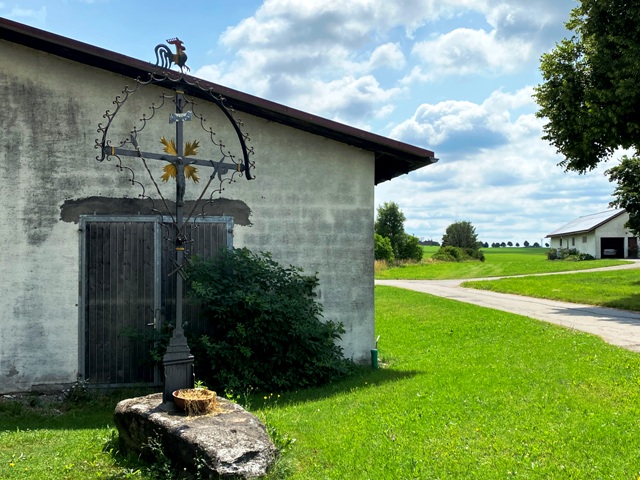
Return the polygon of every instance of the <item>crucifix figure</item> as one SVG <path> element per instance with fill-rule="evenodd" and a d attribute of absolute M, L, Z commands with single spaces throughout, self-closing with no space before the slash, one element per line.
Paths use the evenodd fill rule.
<path fill-rule="evenodd" d="M 166 153 L 162 154 L 142 151 L 138 145 L 136 129 L 131 133 L 130 141 L 135 150 L 119 147 L 105 146 L 103 138 L 102 151 L 103 156 L 122 156 L 137 157 L 143 160 L 146 167 L 146 160 L 155 160 L 167 162 L 163 181 L 175 176 L 176 182 L 176 193 L 173 239 L 176 267 L 173 272 L 177 275 L 176 282 L 175 327 L 163 359 L 164 373 L 164 391 L 163 398 L 165 402 L 172 400 L 172 392 L 179 389 L 193 387 L 193 357 L 188 346 L 183 327 L 183 294 L 184 284 L 182 273 L 185 257 L 185 246 L 186 242 L 185 225 L 191 219 L 193 209 L 185 222 L 184 216 L 184 200 L 187 176 L 198 182 L 193 165 L 213 167 L 213 172 L 198 201 L 201 199 L 215 176 L 220 179 L 230 171 L 242 172 L 250 179 L 246 147 L 241 139 L 245 163 L 232 164 L 224 163 L 225 155 L 218 161 L 193 158 L 198 144 L 194 142 L 185 148 L 183 129 L 184 122 L 191 120 L 194 114 L 190 111 L 183 112 L 186 102 L 183 91 L 176 89 L 175 100 L 176 112 L 170 114 L 169 124 L 175 123 L 176 145 L 161 138 Z M 234 128 L 238 131 L 237 125 L 233 122 Z"/>

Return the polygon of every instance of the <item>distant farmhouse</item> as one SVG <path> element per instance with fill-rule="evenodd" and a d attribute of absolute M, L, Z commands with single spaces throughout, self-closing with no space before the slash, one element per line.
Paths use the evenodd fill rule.
<path fill-rule="evenodd" d="M 0 18 L 0 132 L 0 291 L 0 393 L 55 387 L 84 379 L 95 385 L 161 384 L 160 374 L 141 361 L 150 344 L 127 332 L 152 332 L 170 324 L 176 296 L 169 281 L 176 276 L 175 260 L 178 249 L 205 255 L 220 248 L 246 247 L 255 252 L 271 252 L 274 259 L 285 266 L 293 265 L 319 277 L 318 299 L 322 303 L 324 319 L 342 322 L 346 331 L 340 342 L 346 357 L 366 362 L 374 345 L 374 185 L 435 163 L 434 152 L 329 120 L 142 61 Z M 199 182 L 187 177 L 184 191 L 185 215 L 189 214 L 183 248 L 166 244 L 179 187 L 176 177 L 164 183 L 160 178 L 173 136 L 178 147 L 191 141 L 191 152 L 197 149 Z M 210 179 L 219 190 L 202 209 L 196 208 L 200 193 Z M 99 125 L 109 123 L 115 139 L 125 139 L 123 144 L 101 145 Z M 251 152 L 251 181 L 247 164 L 234 161 L 243 157 L 238 146 L 244 134 Z M 177 111 L 178 97 L 189 99 L 191 112 Z M 176 122 L 184 122 L 184 142 L 179 141 Z M 154 80 L 135 90 L 136 79 L 148 79 L 152 73 Z M 147 36 L 151 61 L 157 40 Z M 178 152 L 176 162 L 166 166 L 185 165 Z"/>
<path fill-rule="evenodd" d="M 631 234 L 624 226 L 629 219 L 629 214 L 623 209 L 616 209 L 585 216 L 575 219 L 547 235 L 550 240 L 550 248 L 574 248 L 583 253 L 589 254 L 596 258 L 637 258 L 638 246 L 638 239 Z"/>

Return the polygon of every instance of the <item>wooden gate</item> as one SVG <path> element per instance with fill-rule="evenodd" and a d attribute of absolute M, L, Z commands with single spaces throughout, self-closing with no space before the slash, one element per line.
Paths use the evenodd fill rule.
<path fill-rule="evenodd" d="M 171 275 L 175 268 L 167 218 L 140 216 L 125 217 L 83 216 L 79 222 L 83 238 L 81 245 L 80 314 L 80 374 L 93 385 L 118 386 L 161 383 L 157 365 L 150 361 L 148 352 L 154 346 L 150 329 L 160 330 L 164 322 L 173 322 L 175 315 L 175 274 Z M 204 217 L 187 227 L 188 252 L 210 258 L 221 248 L 232 246 L 233 217 Z M 201 329 L 197 307 L 185 305 L 184 320 L 191 328 Z"/>

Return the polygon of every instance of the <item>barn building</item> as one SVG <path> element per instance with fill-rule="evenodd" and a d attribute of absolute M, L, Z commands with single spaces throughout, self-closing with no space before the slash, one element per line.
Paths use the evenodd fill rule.
<path fill-rule="evenodd" d="M 175 286 L 168 280 L 175 269 L 166 236 L 176 208 L 176 180 L 162 181 L 167 151 L 162 148 L 176 136 L 175 122 L 184 122 L 184 143 L 197 141 L 199 183 L 187 175 L 184 191 L 187 251 L 206 255 L 222 247 L 246 247 L 255 252 L 270 251 L 276 261 L 319 275 L 319 296 L 325 318 L 344 323 L 346 332 L 340 342 L 346 357 L 367 362 L 374 343 L 374 291 L 373 262 L 374 186 L 435 162 L 434 152 L 367 132 L 278 104 L 158 66 L 0 18 L 0 94 L 3 111 L 0 118 L 0 288 L 0 393 L 56 388 L 81 378 L 97 385 L 159 384 L 158 373 L 141 365 L 140 358 L 147 345 L 125 332 L 156 330 L 171 320 Z M 175 106 L 179 95 L 188 102 L 191 122 Z M 200 196 L 210 180 L 210 187 L 201 200 Z"/>

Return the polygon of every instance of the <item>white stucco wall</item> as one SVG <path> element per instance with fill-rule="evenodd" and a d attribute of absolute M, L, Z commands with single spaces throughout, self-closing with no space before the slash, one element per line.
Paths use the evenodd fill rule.
<path fill-rule="evenodd" d="M 0 40 L 0 93 L 3 109 L 0 119 L 0 169 L 4 173 L 0 185 L 0 313 L 0 393 L 26 390 L 43 385 L 56 385 L 74 381 L 79 370 L 79 235 L 77 223 L 61 220 L 61 207 L 68 201 L 90 197 L 135 198 L 140 190 L 130 184 L 128 175 L 117 171 L 114 162 L 95 162 L 96 129 L 106 109 L 113 109 L 112 101 L 132 80 Z M 250 210 L 249 224 L 234 226 L 234 246 L 272 252 L 276 260 L 318 273 L 325 318 L 344 322 L 347 331 L 342 341 L 346 356 L 360 361 L 368 359 L 374 336 L 373 276 L 374 159 L 373 153 L 239 112 L 255 150 L 255 180 L 249 182 L 242 178 L 227 186 L 220 197 L 244 202 Z M 158 103 L 159 87 L 150 86 L 136 94 L 118 116 L 113 131 L 128 132 L 152 102 Z M 199 101 L 208 123 L 233 152 L 236 147 L 226 119 Z M 172 128 L 165 121 L 148 126 L 139 137 L 142 148 L 159 150 L 159 136 L 174 137 Z M 138 159 L 126 159 L 125 164 L 136 171 L 136 179 L 144 181 L 149 195 L 158 197 Z M 207 136 L 201 131 L 185 130 L 185 140 L 199 139 L 206 146 Z M 194 199 L 201 191 L 188 183 L 187 197 Z"/>
<path fill-rule="evenodd" d="M 554 237 L 550 239 L 550 248 L 575 248 L 580 252 L 589 254 L 595 256 L 596 247 L 595 244 L 595 237 L 593 232 L 582 234 L 571 234 L 561 237 Z M 583 237 L 586 237 L 586 242 L 583 242 Z"/>

